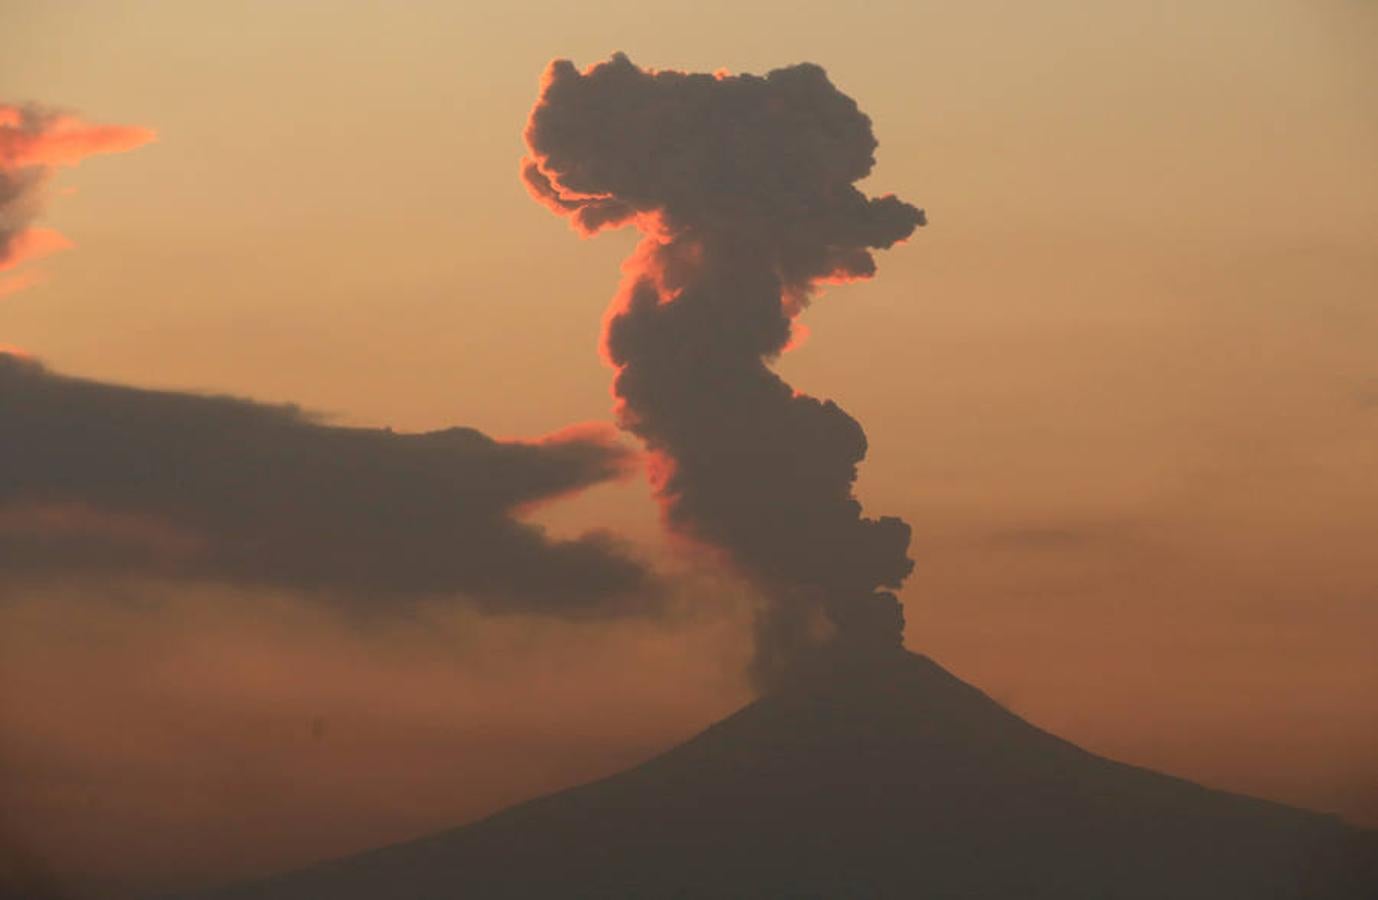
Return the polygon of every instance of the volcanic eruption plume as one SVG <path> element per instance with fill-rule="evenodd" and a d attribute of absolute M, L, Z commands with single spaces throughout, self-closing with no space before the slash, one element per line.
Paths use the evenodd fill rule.
<path fill-rule="evenodd" d="M 907 554 L 910 529 L 900 518 L 865 518 L 852 487 L 867 445 L 862 427 L 836 404 L 797 393 L 768 366 L 788 346 L 797 316 L 821 283 L 867 278 L 876 270 L 870 250 L 889 248 L 925 222 L 923 211 L 891 195 L 869 199 L 853 185 L 871 171 L 876 145 L 869 119 L 812 64 L 795 65 L 761 76 L 644 71 L 619 54 L 582 72 L 566 59 L 550 64 L 527 128 L 523 176 L 533 195 L 588 236 L 608 228 L 635 224 L 644 237 L 624 266 L 625 279 L 607 317 L 602 350 L 616 372 L 614 388 L 619 423 L 642 438 L 653 456 L 653 482 L 671 529 L 695 541 L 722 549 L 735 567 L 760 586 L 768 601 L 757 620 L 756 676 L 768 682 L 826 633 L 848 641 L 898 646 L 904 618 L 894 593 L 914 566 Z"/>

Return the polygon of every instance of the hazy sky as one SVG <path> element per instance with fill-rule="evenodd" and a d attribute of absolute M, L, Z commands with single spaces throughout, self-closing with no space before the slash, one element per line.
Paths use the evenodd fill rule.
<path fill-rule="evenodd" d="M 927 653 L 1039 725 L 1113 757 L 1378 824 L 1378 563 L 1378 5 L 1358 0 L 746 3 L 18 2 L 7 3 L 0 39 L 0 101 L 41 101 L 101 121 L 152 127 L 158 142 L 60 174 L 44 220 L 77 246 L 38 263 L 45 282 L 0 299 L 0 337 L 68 375 L 296 402 L 342 423 L 419 430 L 464 424 L 498 436 L 532 435 L 610 415 L 609 374 L 595 352 L 600 320 L 634 236 L 620 232 L 585 242 L 528 197 L 517 176 L 523 124 L 550 58 L 592 63 L 619 49 L 647 67 L 760 72 L 803 60 L 817 62 L 873 118 L 880 145 L 868 192 L 893 192 L 928 209 L 930 226 L 880 259 L 876 280 L 829 290 L 804 317 L 812 335 L 780 368 L 801 390 L 837 400 L 866 427 L 871 449 L 859 485 L 869 513 L 901 515 L 914 526 L 915 573 L 905 588 L 908 647 Z M 67 587 L 0 607 L 0 729 L 25 738 L 1 778 L 24 786 L 23 816 L 7 822 L 58 868 L 140 879 L 241 869 L 351 849 L 462 819 L 568 780 L 614 769 L 698 728 L 743 699 L 741 629 L 721 586 L 700 586 L 711 598 L 668 625 L 609 628 L 463 621 L 372 632 L 329 622 L 291 596 L 245 597 L 212 587 L 186 598 L 152 586 L 136 601 L 76 597 Z M 604 526 L 668 555 L 644 481 L 634 478 L 540 511 L 556 535 Z M 285 850 L 251 838 L 326 820 L 343 823 Z M 158 842 L 176 832 L 181 855 Z"/>

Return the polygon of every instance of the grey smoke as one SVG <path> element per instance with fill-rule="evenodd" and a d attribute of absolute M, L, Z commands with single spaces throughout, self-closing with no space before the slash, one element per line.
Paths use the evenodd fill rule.
<path fill-rule="evenodd" d="M 533 195 L 586 234 L 633 223 L 647 235 L 631 260 L 604 337 L 604 351 L 615 367 L 619 420 L 663 460 L 665 473 L 657 488 L 671 526 L 686 536 L 723 549 L 740 570 L 759 584 L 771 600 L 759 619 L 757 675 L 769 681 L 829 630 L 847 640 L 896 644 L 902 639 L 903 615 L 894 593 L 911 571 L 908 525 L 896 518 L 866 518 L 852 490 L 867 444 L 862 427 L 834 403 L 798 394 L 768 367 L 790 339 L 793 315 L 807 303 L 820 280 L 868 278 L 876 270 L 871 250 L 891 247 L 925 222 L 923 211 L 892 196 L 866 197 L 853 184 L 871 172 L 876 144 L 870 121 L 816 64 L 795 65 L 758 77 L 641 70 L 620 53 L 582 73 L 566 59 L 550 64 L 528 126 L 523 176 Z"/>

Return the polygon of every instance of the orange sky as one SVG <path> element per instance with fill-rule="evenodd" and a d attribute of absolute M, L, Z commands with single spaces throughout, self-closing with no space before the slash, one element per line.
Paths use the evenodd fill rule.
<path fill-rule="evenodd" d="M 1378 571 L 1371 546 L 1378 524 L 1378 6 L 1353 0 L 1160 2 L 405 4 L 18 2 L 0 35 L 0 101 L 40 101 L 101 121 L 156 127 L 158 143 L 58 174 L 42 221 L 78 246 L 41 262 L 43 281 L 0 297 L 0 344 L 19 346 L 69 375 L 296 402 L 345 422 L 421 430 L 465 423 L 496 435 L 531 435 L 609 415 L 608 373 L 595 352 L 600 320 L 634 236 L 621 232 L 583 243 L 528 197 L 517 176 L 523 125 L 546 62 L 561 55 L 586 65 L 620 49 L 645 66 L 760 72 L 800 60 L 818 61 L 876 122 L 878 168 L 862 187 L 924 205 L 932 223 L 905 246 L 881 255 L 875 281 L 832 288 L 803 316 L 812 336 L 780 368 L 803 391 L 835 399 L 866 427 L 871 449 L 858 486 L 869 513 L 901 515 L 913 525 L 916 572 L 905 587 L 909 647 L 926 652 L 1040 725 L 1113 757 L 1378 824 Z M 602 635 L 596 664 L 571 651 L 590 637 L 470 622 L 475 654 L 427 637 L 326 632 L 303 649 L 292 642 L 293 598 L 280 615 L 203 611 L 207 598 L 182 599 L 146 619 L 108 610 L 89 620 L 62 591 L 0 609 L 5 683 L 33 686 L 21 704 L 8 686 L 0 722 L 86 761 L 71 764 L 115 798 L 119 772 L 161 772 L 150 789 L 190 799 L 153 814 L 112 798 L 104 824 L 150 817 L 200 835 L 217 794 L 197 794 L 236 764 L 275 788 L 231 801 L 248 822 L 356 821 L 299 853 L 329 853 L 471 816 L 515 797 L 623 764 L 727 711 L 744 696 L 731 614 L 690 613 L 653 635 Z M 232 617 L 216 634 L 217 660 L 189 676 L 224 702 L 195 714 L 180 776 L 166 774 L 134 741 L 97 766 L 72 723 L 95 711 L 80 663 L 106 653 L 125 677 L 100 708 L 156 709 L 131 734 L 149 736 L 189 712 L 145 662 L 179 663 L 200 638 L 202 616 Z M 302 786 L 287 752 L 270 741 L 224 750 L 226 724 L 280 712 L 284 721 L 349 720 L 335 680 L 341 663 L 385 705 L 383 684 L 420 700 L 337 727 L 321 748 L 339 747 L 320 783 Z M 603 525 L 667 553 L 644 482 L 633 480 L 542 509 L 539 517 L 561 534 Z M 585 679 L 567 702 L 609 730 L 576 764 L 562 765 L 550 733 L 581 739 L 585 729 L 552 725 L 541 697 L 576 672 Z M 100 834 L 66 822 L 68 803 L 50 784 L 26 795 L 49 819 L 42 852 L 100 845 Z M 397 792 L 331 792 L 363 770 L 412 773 L 391 783 L 430 797 L 423 813 L 399 812 Z M 414 773 L 444 750 L 466 753 L 467 775 Z M 499 716 L 483 698 L 449 701 L 481 684 L 526 712 Z M 91 871 L 121 867 L 93 848 L 74 855 Z M 531 667 L 551 641 L 569 669 Z M 534 761 L 502 782 L 500 760 L 514 753 Z M 502 748 L 478 752 L 475 728 Z M 20 652 L 40 637 L 59 652 Z M 279 671 L 300 679 L 279 692 Z"/>

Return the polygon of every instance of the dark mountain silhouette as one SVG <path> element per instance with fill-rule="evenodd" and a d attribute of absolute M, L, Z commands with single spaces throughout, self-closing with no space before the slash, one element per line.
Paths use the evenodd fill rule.
<path fill-rule="evenodd" d="M 1093 755 L 1024 721 L 924 657 L 893 649 L 883 652 L 832 652 L 816 660 L 792 682 L 668 752 L 630 771 L 519 805 L 465 827 L 207 895 L 218 900 L 352 900 L 356 898 L 971 898 L 1152 898 L 1158 900 L 1257 898 L 1375 898 L 1372 863 L 1375 836 L 1331 817 L 1222 792 Z"/>

